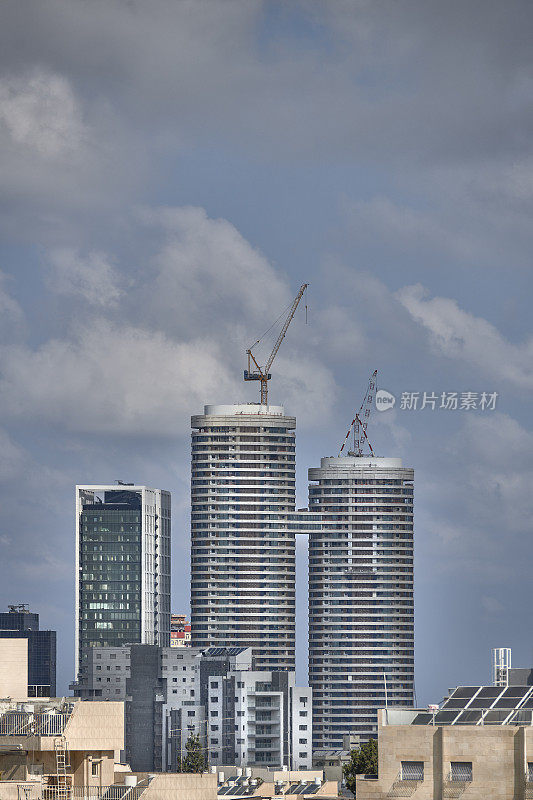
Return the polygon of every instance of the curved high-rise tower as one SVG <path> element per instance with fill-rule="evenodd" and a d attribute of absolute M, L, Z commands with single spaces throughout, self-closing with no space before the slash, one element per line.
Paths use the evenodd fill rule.
<path fill-rule="evenodd" d="M 288 517 L 295 505 L 295 417 L 285 416 L 282 406 L 253 404 L 205 406 L 204 414 L 192 417 L 191 621 L 192 645 L 201 647 L 224 646 L 249 646 L 253 648 L 256 669 L 295 669 L 295 530 Z"/>
<path fill-rule="evenodd" d="M 385 706 L 413 705 L 414 665 L 413 547 L 413 470 L 402 467 L 401 459 L 358 456 L 322 458 L 320 468 L 309 469 L 309 511 L 320 514 L 321 524 L 309 533 L 309 682 L 313 690 L 313 749 L 343 747 L 343 734 L 355 734 L 366 740 L 377 733 L 377 710 Z"/>

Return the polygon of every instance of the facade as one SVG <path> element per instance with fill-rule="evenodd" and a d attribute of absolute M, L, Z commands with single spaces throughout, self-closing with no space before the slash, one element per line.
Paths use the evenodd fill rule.
<path fill-rule="evenodd" d="M 53 697 L 56 693 L 56 632 L 51 630 L 40 631 L 39 626 L 39 615 L 29 611 L 27 605 L 11 605 L 8 612 L 0 613 L 0 647 L 3 639 L 18 639 L 23 638 L 27 640 L 27 658 L 28 662 L 27 685 L 23 695 L 30 697 Z"/>
<path fill-rule="evenodd" d="M 187 647 L 191 646 L 191 626 L 188 622 L 185 615 L 171 614 L 170 645 L 172 647 Z"/>
<path fill-rule="evenodd" d="M 244 766 L 307 768 L 311 766 L 312 699 L 310 689 L 295 687 L 294 672 L 252 670 L 252 652 L 250 648 L 159 648 L 155 646 L 135 645 L 130 648 L 130 673 L 126 685 L 126 758 L 135 771 L 178 771 L 181 758 L 185 756 L 187 740 L 191 734 L 199 736 L 210 768 L 229 763 Z"/>
<path fill-rule="evenodd" d="M 321 467 L 309 469 L 309 512 L 321 519 L 321 525 L 309 532 L 309 683 L 313 690 L 314 749 L 342 749 L 344 734 L 358 735 L 363 741 L 377 734 L 377 710 L 384 706 L 412 706 L 414 677 L 413 526 L 413 470 L 402 467 L 401 459 L 358 456 L 321 458 Z"/>
<path fill-rule="evenodd" d="M 268 670 L 293 670 L 295 666 L 295 530 L 288 520 L 295 507 L 295 418 L 286 416 L 282 407 L 254 404 L 205 406 L 204 414 L 192 417 L 191 621 L 193 646 L 204 648 L 228 645 L 253 648 L 257 668 Z"/>
<path fill-rule="evenodd" d="M 41 781 L 45 788 L 45 796 L 50 800 L 68 797 L 70 787 L 92 787 L 91 797 L 97 797 L 96 789 L 114 783 L 114 769 L 124 745 L 124 714 L 123 703 L 88 703 L 54 698 L 20 702 L 0 701 L 0 797 L 4 798 L 11 782 Z M 35 797 L 27 783 L 25 790 L 14 797 Z"/>
<path fill-rule="evenodd" d="M 120 647 L 133 642 L 168 646 L 170 639 L 170 543 L 171 509 L 169 492 L 131 484 L 76 487 L 76 673 L 78 683 L 83 684 L 86 678 L 86 664 L 89 648 Z"/>
<path fill-rule="evenodd" d="M 28 640 L 25 638 L 7 638 L 5 639 L 0 639 L 0 698 L 10 698 L 21 699 L 27 697 L 28 683 Z"/>
<path fill-rule="evenodd" d="M 412 797 L 416 800 L 442 800 L 446 798 L 461 797 L 477 800 L 522 800 L 533 797 L 533 730 L 530 704 L 527 713 L 513 717 L 509 724 L 502 724 L 502 711 L 511 714 L 510 701 L 487 696 L 496 687 L 460 687 L 455 691 L 456 699 L 451 698 L 451 705 L 463 704 L 457 709 L 451 709 L 448 700 L 438 714 L 412 709 L 384 709 L 379 712 L 378 745 L 378 776 L 357 776 L 357 800 L 384 800 L 391 797 Z M 527 694 L 524 686 L 519 698 L 527 705 Z M 504 702 L 490 715 L 490 705 Z M 465 715 L 463 720 L 458 719 L 460 714 Z M 476 715 L 479 721 L 472 722 Z"/>
<path fill-rule="evenodd" d="M 82 680 L 73 683 L 70 687 L 74 691 L 74 696 L 84 700 L 105 700 L 124 701 L 126 697 L 126 681 L 130 674 L 130 657 L 131 649 L 128 645 L 123 647 L 106 647 L 88 648 L 85 663 L 85 669 Z"/>

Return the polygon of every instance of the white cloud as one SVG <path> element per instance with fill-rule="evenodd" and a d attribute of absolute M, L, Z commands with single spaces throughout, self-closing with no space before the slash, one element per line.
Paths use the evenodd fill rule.
<path fill-rule="evenodd" d="M 19 304 L 9 293 L 6 288 L 7 276 L 0 271 L 0 329 L 4 341 L 21 332 L 25 326 L 25 320 L 23 312 Z"/>
<path fill-rule="evenodd" d="M 84 298 L 88 303 L 102 307 L 111 307 L 116 305 L 122 294 L 120 286 L 121 279 L 118 271 L 105 254 L 97 252 L 88 253 L 85 258 L 71 248 L 54 249 L 49 256 L 51 271 L 48 283 L 52 290 L 63 295 L 78 295 Z"/>
<path fill-rule="evenodd" d="M 46 159 L 63 159 L 76 153 L 84 145 L 85 132 L 80 109 L 68 80 L 64 76 L 41 70 L 35 70 L 28 74 L 0 79 L 0 125 L 14 145 L 28 150 Z"/>
<path fill-rule="evenodd" d="M 81 330 L 70 340 L 51 340 L 34 351 L 22 346 L 3 347 L 0 351 L 0 365 L 3 374 L 0 383 L 0 402 L 6 414 L 53 424 L 67 430 L 110 432 L 133 435 L 142 434 L 174 435 L 184 433 L 184 418 L 211 397 L 231 396 L 233 385 L 216 344 L 197 338 L 186 343 L 173 341 L 163 333 L 126 325 L 120 327 L 97 319 Z"/>
<path fill-rule="evenodd" d="M 148 225 L 163 230 L 164 240 L 154 260 L 156 277 L 149 291 L 157 318 L 163 314 L 168 324 L 184 333 L 198 326 L 198 310 L 202 308 L 201 329 L 217 336 L 221 326 L 236 326 L 235 341 L 240 334 L 249 337 L 239 341 L 243 351 L 285 307 L 291 298 L 287 282 L 262 254 L 249 243 L 230 222 L 224 219 L 210 219 L 203 208 L 185 207 L 158 209 L 144 212 L 143 218 Z"/>
<path fill-rule="evenodd" d="M 441 297 L 428 298 L 428 291 L 419 284 L 412 286 L 407 286 L 395 294 L 414 320 L 425 328 L 429 335 L 431 344 L 435 352 L 454 359 L 462 360 L 488 375 L 501 381 L 507 381 L 521 388 L 533 389 L 533 339 L 517 345 L 506 340 L 496 327 L 483 318 L 477 317 L 461 309 L 455 300 Z M 497 391 L 500 387 L 495 387 L 492 391 Z"/>

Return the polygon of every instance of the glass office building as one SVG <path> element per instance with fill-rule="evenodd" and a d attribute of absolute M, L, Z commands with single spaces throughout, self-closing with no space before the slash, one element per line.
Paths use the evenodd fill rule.
<path fill-rule="evenodd" d="M 79 682 L 83 684 L 85 676 L 85 651 L 90 647 L 120 646 L 131 643 L 154 644 L 167 647 L 170 642 L 170 535 L 171 513 L 169 492 L 130 484 L 106 486 L 77 486 L 76 491 L 76 557 L 77 579 L 76 606 L 76 674 Z"/>

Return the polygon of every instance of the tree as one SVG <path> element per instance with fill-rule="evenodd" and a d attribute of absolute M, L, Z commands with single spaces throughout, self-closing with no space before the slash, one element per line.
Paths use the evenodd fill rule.
<path fill-rule="evenodd" d="M 185 746 L 186 754 L 184 759 L 179 758 L 177 766 L 179 772 L 188 773 L 201 773 L 205 771 L 206 767 L 206 763 L 199 737 L 198 735 L 191 734 L 188 739 Z"/>
<path fill-rule="evenodd" d="M 343 768 L 343 772 L 346 782 L 347 787 L 355 796 L 356 790 L 356 774 L 377 774 L 378 770 L 378 745 L 376 739 L 371 739 L 350 753 L 350 760 Z"/>

